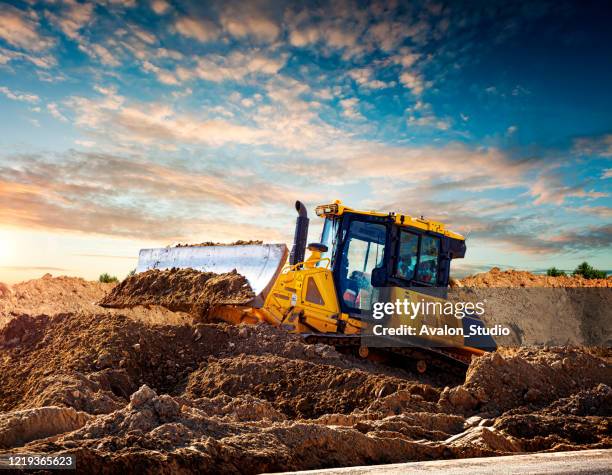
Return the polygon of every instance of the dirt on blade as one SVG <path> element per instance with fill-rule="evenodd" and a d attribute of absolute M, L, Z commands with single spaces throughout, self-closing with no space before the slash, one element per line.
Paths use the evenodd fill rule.
<path fill-rule="evenodd" d="M 238 240 L 233 242 L 227 243 L 222 243 L 210 241 L 199 243 L 192 244 L 186 243 L 180 243 L 173 247 L 199 247 L 222 246 L 227 246 L 250 245 L 262 245 L 264 241 L 258 240 Z"/>
<path fill-rule="evenodd" d="M 246 278 L 234 271 L 222 274 L 203 272 L 192 269 L 180 269 L 174 268 L 167 270 L 150 270 L 130 276 L 115 287 L 99 303 L 102 307 L 113 308 L 131 308 L 137 306 L 159 305 L 174 311 L 188 312 L 201 317 L 206 317 L 212 308 L 221 305 L 243 305 L 252 301 L 255 296 Z"/>

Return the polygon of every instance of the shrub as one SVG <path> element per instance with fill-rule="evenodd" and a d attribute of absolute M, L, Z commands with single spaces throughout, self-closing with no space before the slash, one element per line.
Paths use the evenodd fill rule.
<path fill-rule="evenodd" d="M 581 264 L 577 266 L 573 273 L 574 277 L 579 275 L 587 279 L 605 279 L 607 276 L 605 271 L 598 270 L 594 268 L 585 261 Z"/>
<path fill-rule="evenodd" d="M 566 274 L 564 271 L 560 270 L 555 267 L 554 267 L 547 269 L 547 275 L 553 277 L 566 276 Z"/>
<path fill-rule="evenodd" d="M 111 276 L 111 275 L 107 273 L 104 273 L 99 276 L 99 281 L 103 283 L 114 283 L 118 282 L 118 280 L 116 276 Z"/>
<path fill-rule="evenodd" d="M 132 269 L 127 275 L 126 278 L 128 278 L 135 275 L 136 273 L 136 269 Z"/>

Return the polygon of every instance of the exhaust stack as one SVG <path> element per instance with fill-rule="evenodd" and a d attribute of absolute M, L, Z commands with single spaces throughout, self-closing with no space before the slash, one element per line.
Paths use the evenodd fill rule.
<path fill-rule="evenodd" d="M 307 210 L 303 203 L 299 201 L 296 201 L 295 206 L 298 216 L 296 222 L 294 240 L 289 261 L 291 266 L 304 261 L 308 234 L 309 220 L 307 216 Z"/>

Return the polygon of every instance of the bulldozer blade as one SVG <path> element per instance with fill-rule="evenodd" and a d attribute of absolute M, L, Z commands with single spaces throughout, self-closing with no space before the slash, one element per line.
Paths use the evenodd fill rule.
<path fill-rule="evenodd" d="M 146 249 L 140 250 L 137 273 L 152 269 L 190 268 L 204 272 L 224 273 L 235 270 L 247 279 L 256 296 L 252 306 L 260 307 L 283 267 L 287 259 L 288 249 L 284 244 L 257 244 L 251 245 L 192 246 L 168 248 Z"/>

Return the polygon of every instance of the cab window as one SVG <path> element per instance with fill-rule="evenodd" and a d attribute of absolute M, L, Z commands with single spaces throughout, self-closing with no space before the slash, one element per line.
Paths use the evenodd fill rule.
<path fill-rule="evenodd" d="M 413 280 L 418 258 L 418 250 L 419 238 L 417 234 L 402 230 L 400 233 L 400 239 L 396 275 L 402 279 Z"/>
<path fill-rule="evenodd" d="M 424 235 L 421 237 L 420 254 L 416 279 L 421 282 L 435 285 L 437 281 L 438 258 L 439 254 L 440 242 L 439 238 L 431 236 Z"/>
<path fill-rule="evenodd" d="M 346 237 L 342 257 L 340 274 L 341 292 L 344 303 L 349 307 L 355 309 L 370 309 L 372 295 L 371 274 L 373 269 L 382 266 L 384 257 L 384 250 L 386 238 L 386 225 L 355 220 L 351 222 Z"/>

